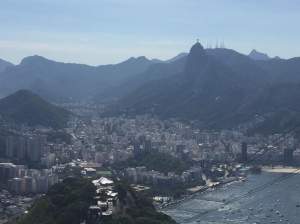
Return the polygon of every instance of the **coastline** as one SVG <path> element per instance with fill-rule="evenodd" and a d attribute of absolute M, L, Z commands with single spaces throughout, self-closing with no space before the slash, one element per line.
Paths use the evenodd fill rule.
<path fill-rule="evenodd" d="M 179 199 L 173 201 L 166 204 L 161 205 L 157 207 L 160 210 L 168 209 L 178 205 L 179 204 L 192 199 L 210 190 L 214 190 L 223 186 L 225 186 L 232 183 L 242 181 L 246 181 L 248 177 L 242 176 L 238 176 L 240 177 L 228 178 L 220 181 L 213 185 L 207 185 L 203 186 L 193 193 L 186 195 Z M 277 173 L 288 174 L 299 173 L 300 175 L 300 167 L 293 167 L 277 166 L 271 167 L 273 166 L 263 166 L 262 168 L 262 172 L 271 173 Z M 197 185 L 196 187 L 193 188 L 197 188 Z"/>
<path fill-rule="evenodd" d="M 262 169 L 263 172 L 274 173 L 286 173 L 288 174 L 300 172 L 300 167 L 292 167 L 276 166 L 273 167 L 269 166 L 263 166 Z"/>
<path fill-rule="evenodd" d="M 220 181 L 213 185 L 206 185 L 202 187 L 201 188 L 200 190 L 195 192 L 188 195 L 186 195 L 181 198 L 165 204 L 156 207 L 160 210 L 160 211 L 171 208 L 174 206 L 176 206 L 179 204 L 192 199 L 210 190 L 214 190 L 218 188 L 235 182 L 244 181 L 246 180 L 246 177 L 242 176 L 238 177 L 227 178 L 225 179 Z"/>

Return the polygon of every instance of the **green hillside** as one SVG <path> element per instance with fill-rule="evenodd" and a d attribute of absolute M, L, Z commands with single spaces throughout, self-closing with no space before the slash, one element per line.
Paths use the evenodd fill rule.
<path fill-rule="evenodd" d="M 80 224 L 86 219 L 89 206 L 94 203 L 93 196 L 94 198 L 96 189 L 90 180 L 78 178 L 68 178 L 61 183 L 54 185 L 45 196 L 37 200 L 30 210 L 28 214 L 22 217 L 13 224 Z M 156 211 L 150 200 L 138 194 L 132 190 L 125 184 L 117 184 L 115 187 L 119 197 L 119 201 L 112 216 L 102 220 L 102 224 L 176 224 L 176 222 L 166 215 Z"/>
<path fill-rule="evenodd" d="M 44 100 L 37 95 L 27 90 L 19 90 L 19 91 L 1 100 L 0 101 L 0 114 L 4 120 L 11 121 L 18 124 L 26 124 L 30 126 L 35 126 L 39 125 L 47 127 L 60 128 L 65 127 L 67 123 L 69 116 L 72 114 L 66 110 L 59 107 L 53 105 Z"/>

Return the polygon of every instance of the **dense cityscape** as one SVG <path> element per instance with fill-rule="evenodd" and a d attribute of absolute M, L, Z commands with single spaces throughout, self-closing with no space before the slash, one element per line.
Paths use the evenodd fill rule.
<path fill-rule="evenodd" d="M 298 1 L 267 0 L 263 1 L 177 0 L 152 1 L 129 0 L 22 0 L 0 0 L 0 224 L 298 224 L 300 219 L 300 55 L 298 22 L 300 6 Z"/>
<path fill-rule="evenodd" d="M 115 199 L 117 193 L 112 189 L 113 179 L 121 179 L 127 182 L 137 191 L 145 192 L 152 197 L 154 202 L 159 209 L 175 203 L 194 193 L 234 181 L 245 181 L 247 167 L 241 165 L 242 162 L 250 161 L 252 157 L 258 158 L 248 168 L 260 165 L 292 165 L 299 160 L 300 151 L 297 147 L 297 140 L 292 136 L 286 136 L 279 142 L 281 134 L 276 134 L 267 136 L 257 135 L 250 137 L 237 130 L 205 131 L 196 128 L 189 124 L 174 120 L 162 120 L 150 115 L 138 116 L 130 118 L 122 117 L 101 117 L 97 108 L 85 106 L 81 112 L 82 116 L 73 117 L 69 122 L 67 128 L 59 130 L 51 129 L 53 128 L 17 126 L 2 122 L 1 127 L 7 131 L 7 136 L 3 138 L 4 145 L 1 152 L 0 175 L 2 189 L 1 194 L 1 223 L 5 223 L 8 219 L 26 213 L 36 198 L 46 193 L 50 187 L 70 176 L 80 176 L 91 179 L 95 185 L 101 190 L 105 189 L 107 196 L 106 201 L 99 201 L 103 214 L 111 215 L 112 209 L 109 198 Z M 268 150 L 265 154 L 261 149 Z M 91 210 L 96 207 L 91 205 Z"/>

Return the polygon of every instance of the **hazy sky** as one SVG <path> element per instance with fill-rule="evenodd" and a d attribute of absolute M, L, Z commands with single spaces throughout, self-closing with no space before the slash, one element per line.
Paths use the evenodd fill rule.
<path fill-rule="evenodd" d="M 300 56 L 300 23 L 300 0 L 0 0 L 0 57 L 18 64 L 24 56 L 38 54 L 58 61 L 97 64 L 115 63 L 126 59 L 132 56 L 144 55 L 150 58 L 157 58 L 166 59 L 188 50 L 198 37 L 204 46 L 209 43 L 214 45 L 217 40 L 224 40 L 227 47 L 247 54 L 253 48 L 268 53 L 272 56 L 278 55 L 286 58 Z"/>

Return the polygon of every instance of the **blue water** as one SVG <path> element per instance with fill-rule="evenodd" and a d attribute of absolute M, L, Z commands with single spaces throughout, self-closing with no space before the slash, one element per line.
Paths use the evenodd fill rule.
<path fill-rule="evenodd" d="M 217 189 L 200 194 L 191 199 L 170 208 L 165 209 L 162 211 L 169 215 L 180 224 L 254 224 L 281 223 L 300 224 L 300 208 L 296 207 L 300 204 L 300 174 L 295 175 L 274 173 L 267 173 L 263 172 L 262 174 L 248 176 L 247 182 L 235 182 Z"/>

